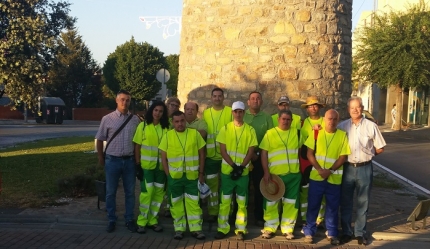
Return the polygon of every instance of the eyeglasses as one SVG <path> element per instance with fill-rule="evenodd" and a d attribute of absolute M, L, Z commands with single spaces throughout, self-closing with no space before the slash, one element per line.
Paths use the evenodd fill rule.
<path fill-rule="evenodd" d="M 179 105 L 172 103 L 170 103 L 171 108 L 172 107 L 179 108 Z"/>

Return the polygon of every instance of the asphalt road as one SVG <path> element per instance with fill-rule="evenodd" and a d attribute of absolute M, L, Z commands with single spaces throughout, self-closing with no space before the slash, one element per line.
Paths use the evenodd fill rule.
<path fill-rule="evenodd" d="M 66 121 L 61 125 L 52 125 L 31 123 L 25 124 L 15 122 L 5 121 L 0 121 L 0 148 L 12 146 L 16 144 L 21 143 L 44 139 L 53 138 L 63 137 L 86 136 L 95 136 L 100 122 L 80 122 Z"/>
<path fill-rule="evenodd" d="M 430 191 L 430 128 L 421 128 L 423 129 L 394 132 L 384 132 L 383 135 L 387 144 L 384 153 L 375 157 L 374 160 L 375 161 L 390 169 L 400 175 L 410 180 Z"/>

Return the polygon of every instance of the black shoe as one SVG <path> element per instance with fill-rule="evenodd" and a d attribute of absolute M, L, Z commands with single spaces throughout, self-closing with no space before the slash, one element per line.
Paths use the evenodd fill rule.
<path fill-rule="evenodd" d="M 129 231 L 133 233 L 137 231 L 137 227 L 134 221 L 133 220 L 126 222 L 126 224 L 125 225 Z"/>
<path fill-rule="evenodd" d="M 226 234 L 223 233 L 218 231 L 214 238 L 217 239 L 222 239 L 226 237 Z"/>
<path fill-rule="evenodd" d="M 106 230 L 109 234 L 110 233 L 114 231 L 115 230 L 116 222 L 109 222 L 107 227 Z"/>
<path fill-rule="evenodd" d="M 243 242 L 244 238 L 244 233 L 242 232 L 238 232 L 236 236 L 237 241 L 238 240 L 242 240 Z"/>
<path fill-rule="evenodd" d="M 351 241 L 352 240 L 352 236 L 348 235 L 342 235 L 340 239 L 341 243 L 347 243 Z"/>
<path fill-rule="evenodd" d="M 358 245 L 366 245 L 366 243 L 363 237 L 361 236 L 357 236 L 356 239 L 357 239 Z"/>
<path fill-rule="evenodd" d="M 331 237 L 330 239 L 329 237 L 330 244 L 333 245 L 340 245 L 340 243 L 339 239 L 335 237 Z"/>

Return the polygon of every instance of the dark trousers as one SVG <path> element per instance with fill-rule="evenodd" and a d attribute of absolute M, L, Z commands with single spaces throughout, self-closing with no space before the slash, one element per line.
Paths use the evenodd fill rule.
<path fill-rule="evenodd" d="M 254 192 L 253 194 L 254 196 L 254 216 L 257 222 L 258 221 L 264 221 L 263 216 L 264 212 L 263 211 L 263 197 L 260 190 L 260 182 L 264 175 L 264 172 L 262 168 L 260 155 L 256 161 L 252 161 L 253 166 L 252 175 L 253 188 Z"/>

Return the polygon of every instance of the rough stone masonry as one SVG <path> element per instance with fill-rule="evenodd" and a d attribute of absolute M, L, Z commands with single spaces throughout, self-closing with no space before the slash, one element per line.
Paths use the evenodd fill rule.
<path fill-rule="evenodd" d="M 346 103 L 352 92 L 351 79 L 352 62 L 351 55 L 352 0 L 183 0 L 182 29 L 181 33 L 178 94 L 182 103 L 191 100 L 199 103 L 203 111 L 210 103 L 211 90 L 216 86 L 226 89 L 226 105 L 238 100 L 246 101 L 250 92 L 256 90 L 263 93 L 264 104 L 262 108 L 270 113 L 275 112 L 277 99 L 282 95 L 287 95 L 293 102 L 293 112 L 299 112 L 298 103 L 304 101 L 308 95 L 316 95 L 331 108 L 337 108 L 342 117 L 346 117 Z"/>

